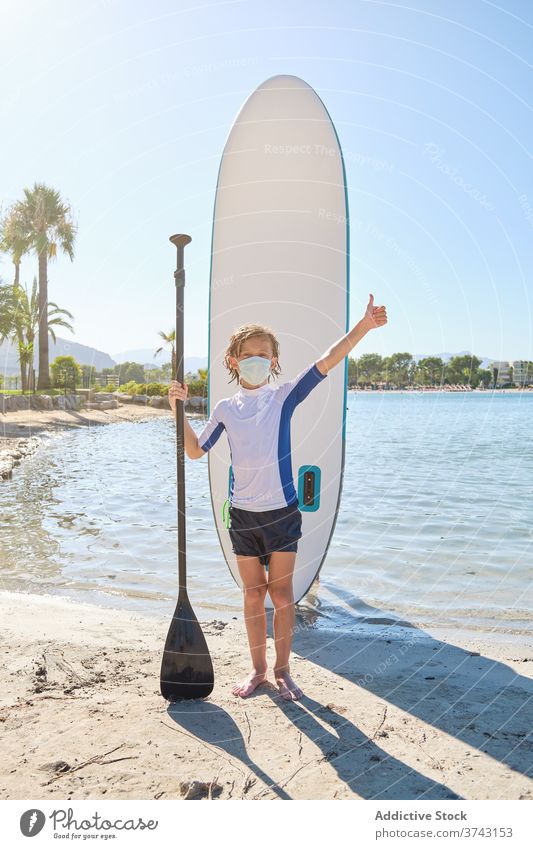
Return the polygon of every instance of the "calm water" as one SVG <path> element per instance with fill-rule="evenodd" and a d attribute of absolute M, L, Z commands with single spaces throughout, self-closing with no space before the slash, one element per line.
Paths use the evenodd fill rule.
<path fill-rule="evenodd" d="M 341 509 L 319 583 L 299 607 L 304 620 L 314 627 L 356 629 L 409 622 L 418 627 L 457 626 L 512 635 L 531 631 L 533 612 L 531 585 L 533 550 L 533 455 L 531 437 L 533 394 L 504 395 L 456 393 L 377 395 L 348 393 L 346 464 Z M 1 509 L 0 555 L 2 588 L 60 595 L 117 607 L 172 614 L 176 595 L 177 547 L 174 421 L 170 418 L 93 428 L 51 436 L 33 457 L 26 459 L 0 487 Z M 241 614 L 242 598 L 221 553 L 211 509 L 206 458 L 186 462 L 188 576 L 192 603 L 199 617 L 227 619 Z M 204 420 L 191 420 L 198 433 Z"/>

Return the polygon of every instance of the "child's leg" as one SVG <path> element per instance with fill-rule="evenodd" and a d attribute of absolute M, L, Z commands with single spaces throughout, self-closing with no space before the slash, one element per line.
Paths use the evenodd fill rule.
<path fill-rule="evenodd" d="M 265 568 L 258 557 L 240 555 L 236 554 L 237 563 L 243 584 L 244 608 L 244 615 L 253 667 L 252 673 L 232 688 L 232 693 L 244 697 L 250 694 L 262 681 L 266 680 L 267 665 L 266 658 L 266 615 L 264 605 L 264 601 L 267 589 L 266 573 Z"/>
<path fill-rule="evenodd" d="M 292 582 L 296 553 L 291 551 L 281 551 L 271 553 L 269 558 L 268 579 L 268 590 L 275 608 L 273 621 L 276 652 L 276 659 L 274 667 L 274 672 L 281 695 L 287 699 L 296 699 L 301 697 L 303 693 L 290 676 L 289 658 L 292 645 L 295 614 Z"/>

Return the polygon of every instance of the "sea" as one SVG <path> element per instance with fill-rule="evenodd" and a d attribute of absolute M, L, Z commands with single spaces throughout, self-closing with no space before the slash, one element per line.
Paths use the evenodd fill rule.
<path fill-rule="evenodd" d="M 532 443 L 533 393 L 485 392 L 349 392 L 347 397 L 346 450 L 342 495 L 335 528 L 318 581 L 296 608 L 301 621 L 320 631 L 353 632 L 401 628 L 430 629 L 468 629 L 483 638 L 531 638 L 533 619 L 533 447 Z M 81 428 L 70 432 L 54 432 L 44 438 L 39 450 L 13 469 L 13 479 L 0 482 L 0 587 L 5 590 L 55 595 L 104 606 L 172 616 L 177 596 L 176 435 L 171 416 L 148 421 Z M 189 598 L 200 621 L 242 617 L 242 593 L 231 575 L 219 543 L 211 507 L 207 457 L 186 462 L 186 543 Z M 199 433 L 206 420 L 191 417 L 192 427 Z"/>

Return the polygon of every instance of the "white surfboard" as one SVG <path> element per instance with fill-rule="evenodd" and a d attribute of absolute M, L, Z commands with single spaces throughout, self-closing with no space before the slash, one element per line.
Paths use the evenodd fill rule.
<path fill-rule="evenodd" d="M 349 329 L 349 221 L 345 170 L 339 141 L 329 114 L 316 92 L 304 81 L 290 74 L 270 77 L 249 96 L 239 112 L 226 141 L 219 169 L 214 208 L 211 255 L 209 314 L 208 415 L 219 400 L 233 395 L 239 387 L 222 364 L 232 331 L 244 323 L 259 323 L 272 327 L 280 343 L 279 361 L 282 372 L 273 382 L 274 387 L 291 379 L 316 360 Z M 345 451 L 347 356 L 295 409 L 291 421 L 292 474 L 302 516 L 302 537 L 299 541 L 293 581 L 295 603 L 306 594 L 323 565 L 335 525 L 341 492 Z M 229 535 L 229 496 L 232 473 L 228 439 L 224 434 L 208 452 L 210 490 L 217 531 L 229 569 L 240 588 L 242 584 Z M 273 607 L 268 593 L 265 606 Z"/>

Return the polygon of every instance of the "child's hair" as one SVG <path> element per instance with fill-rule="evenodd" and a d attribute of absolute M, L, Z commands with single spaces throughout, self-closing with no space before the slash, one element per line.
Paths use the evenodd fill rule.
<path fill-rule="evenodd" d="M 245 324 L 234 330 L 230 338 L 223 362 L 231 377 L 230 383 L 234 380 L 239 381 L 239 373 L 231 364 L 229 358 L 232 357 L 238 359 L 243 342 L 250 338 L 258 336 L 267 336 L 271 344 L 272 357 L 279 358 L 279 344 L 271 328 L 258 324 Z M 278 363 L 271 370 L 270 374 L 276 376 L 280 374 L 281 370 Z"/>

